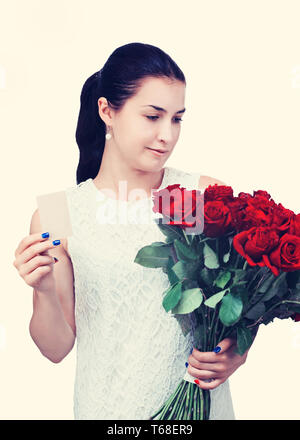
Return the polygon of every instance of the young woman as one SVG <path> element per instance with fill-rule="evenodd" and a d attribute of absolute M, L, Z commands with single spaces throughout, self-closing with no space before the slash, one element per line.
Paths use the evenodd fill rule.
<path fill-rule="evenodd" d="M 178 322 L 162 309 L 162 294 L 168 286 L 167 276 L 161 270 L 144 268 L 133 261 L 141 246 L 165 240 L 155 222 L 136 222 L 137 214 L 146 219 L 152 204 L 151 191 L 177 182 L 186 187 L 205 189 L 209 184 L 223 183 L 211 177 L 192 174 L 175 168 L 164 166 L 179 138 L 182 117 L 185 110 L 185 77 L 175 62 L 164 52 L 155 46 L 139 43 L 131 43 L 118 48 L 112 53 L 102 69 L 88 78 L 83 86 L 76 138 L 80 153 L 76 185 L 66 190 L 73 231 L 72 236 L 57 242 L 42 233 L 38 209 L 33 213 L 29 235 L 22 239 L 15 252 L 14 265 L 25 282 L 33 288 L 33 313 L 30 323 L 30 334 L 43 355 L 55 363 L 62 361 L 72 349 L 77 336 L 77 359 L 74 398 L 74 419 L 147 419 L 161 406 L 174 390 L 183 376 L 188 362 L 188 372 L 199 380 L 199 387 L 211 390 L 211 419 L 235 419 L 228 381 L 229 376 L 246 361 L 247 353 L 242 357 L 234 353 L 235 341 L 229 338 L 219 342 L 220 352 L 203 353 L 194 348 L 191 354 L 192 342 L 190 336 L 184 337 Z M 133 220 L 120 224 L 118 215 L 125 210 Z M 144 197 L 134 198 L 137 188 Z M 120 183 L 127 185 L 125 192 Z M 54 256 L 59 260 L 54 266 Z"/>

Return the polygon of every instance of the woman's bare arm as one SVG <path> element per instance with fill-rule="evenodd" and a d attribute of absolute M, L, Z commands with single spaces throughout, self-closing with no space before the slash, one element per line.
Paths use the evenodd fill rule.
<path fill-rule="evenodd" d="M 74 311 L 75 302 L 74 297 L 74 279 L 72 262 L 62 245 L 48 250 L 48 254 L 59 259 L 53 266 L 53 288 L 47 292 L 33 289 L 33 314 L 31 319 L 29 328 L 31 336 L 43 355 L 53 362 L 58 363 L 71 351 L 75 342 L 76 335 L 76 331 Z M 42 233 L 38 209 L 33 214 L 30 227 L 30 234 Z"/>

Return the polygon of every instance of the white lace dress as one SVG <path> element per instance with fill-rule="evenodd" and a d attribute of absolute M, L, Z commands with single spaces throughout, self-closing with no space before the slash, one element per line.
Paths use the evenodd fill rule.
<path fill-rule="evenodd" d="M 145 268 L 133 262 L 139 249 L 156 241 L 165 241 L 165 237 L 154 222 L 153 203 L 151 198 L 130 202 L 113 200 L 96 187 L 90 178 L 80 184 L 66 189 L 67 200 L 70 212 L 73 234 L 68 239 L 68 250 L 73 264 L 75 291 L 75 313 L 77 337 L 77 359 L 74 392 L 74 419 L 129 420 L 149 419 L 175 390 L 186 371 L 185 363 L 192 347 L 191 334 L 184 336 L 177 320 L 164 310 L 162 303 L 163 293 L 169 286 L 168 276 L 159 268 Z M 228 380 L 211 391 L 211 408 L 210 419 L 235 419 Z M 171 167 L 165 167 L 164 177 L 160 188 L 177 183 L 188 189 L 197 189 L 200 174 L 187 172 Z"/>

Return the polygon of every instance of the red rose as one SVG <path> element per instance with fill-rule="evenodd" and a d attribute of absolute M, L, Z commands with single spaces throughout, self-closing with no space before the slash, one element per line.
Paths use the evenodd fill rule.
<path fill-rule="evenodd" d="M 291 315 L 292 319 L 296 322 L 299 322 L 300 320 L 300 313 L 295 313 L 292 317 Z"/>
<path fill-rule="evenodd" d="M 265 264 L 269 267 L 275 266 L 285 272 L 300 270 L 300 238 L 294 235 L 288 234 L 284 234 L 280 239 L 277 248 L 270 253 L 269 256 L 264 256 Z"/>
<path fill-rule="evenodd" d="M 209 201 L 204 204 L 204 234 L 208 237 L 215 237 L 223 235 L 232 229 L 230 209 L 221 201 Z"/>
<path fill-rule="evenodd" d="M 247 206 L 247 203 L 241 199 L 237 197 L 232 201 L 227 204 L 227 205 L 230 210 L 231 214 L 232 227 L 237 231 L 241 231 L 244 230 L 249 229 L 252 227 L 252 223 L 249 227 L 245 227 L 244 221 L 245 215 L 245 210 Z"/>
<path fill-rule="evenodd" d="M 273 223 L 274 227 L 276 227 L 277 231 L 282 234 L 289 233 L 290 233 L 290 227 L 292 220 L 295 215 L 293 211 L 290 210 L 283 207 L 281 203 L 280 203 L 274 207 L 273 212 L 274 212 Z"/>
<path fill-rule="evenodd" d="M 253 192 L 254 197 L 258 196 L 261 197 L 266 198 L 268 201 L 271 197 L 271 195 L 266 191 L 260 190 L 258 190 Z M 272 198 L 271 200 L 273 201 Z"/>
<path fill-rule="evenodd" d="M 300 237 L 300 214 L 296 214 L 298 215 L 293 215 L 290 221 L 290 227 L 288 233 L 293 234 L 291 235 L 295 235 L 299 237 Z"/>
<path fill-rule="evenodd" d="M 240 232 L 249 230 L 253 227 L 257 227 L 262 226 L 266 227 L 272 225 L 274 201 L 272 200 L 268 200 L 269 194 L 264 191 L 256 191 L 253 196 L 247 193 L 239 193 L 238 197 L 233 202 L 228 205 L 232 213 L 232 222 L 235 229 Z"/>
<path fill-rule="evenodd" d="M 204 200 L 205 202 L 212 201 L 218 201 L 216 200 L 227 202 L 225 201 L 230 201 L 234 199 L 233 194 L 233 190 L 230 186 L 214 184 L 215 185 L 210 185 L 205 189 L 204 194 Z"/>
<path fill-rule="evenodd" d="M 184 229 L 197 227 L 195 226 L 203 225 L 203 195 L 200 190 L 187 190 L 184 188 L 180 187 L 180 184 L 173 184 L 175 185 L 170 185 L 163 189 L 153 193 L 154 206 L 152 208 L 154 212 L 162 214 L 164 218 L 168 220 L 167 224 L 172 225 L 176 225 Z"/>
<path fill-rule="evenodd" d="M 239 193 L 237 198 L 244 202 L 248 202 L 248 200 L 252 198 L 252 195 L 248 193 L 242 192 Z"/>
<path fill-rule="evenodd" d="M 247 261 L 250 266 L 255 266 L 257 265 L 261 267 L 266 266 L 266 264 L 263 257 L 276 247 L 279 241 L 279 237 L 276 231 L 269 227 L 254 227 L 247 231 L 243 231 L 233 237 L 233 246 L 237 252 L 243 256 Z M 273 272 L 276 277 L 279 273 L 275 269 Z"/>

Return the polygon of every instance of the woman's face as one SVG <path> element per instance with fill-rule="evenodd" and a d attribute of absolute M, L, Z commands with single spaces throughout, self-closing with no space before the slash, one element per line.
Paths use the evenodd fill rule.
<path fill-rule="evenodd" d="M 181 119 L 183 115 L 185 95 L 185 84 L 177 80 L 171 81 L 168 79 L 149 77 L 143 80 L 142 86 L 137 94 L 128 100 L 120 112 L 114 113 L 112 128 L 112 139 L 108 141 L 109 143 L 113 140 L 115 148 L 123 161 L 137 169 L 141 169 L 147 171 L 156 171 L 162 168 L 164 164 L 172 152 L 179 137 L 181 126 Z M 166 152 L 160 155 L 154 153 L 149 148 L 160 149 Z M 108 144 L 108 149 L 112 146 Z"/>

